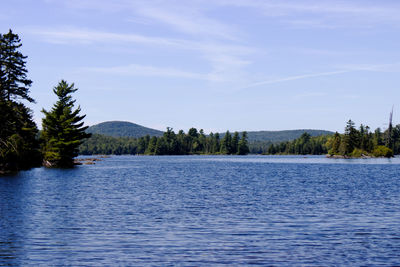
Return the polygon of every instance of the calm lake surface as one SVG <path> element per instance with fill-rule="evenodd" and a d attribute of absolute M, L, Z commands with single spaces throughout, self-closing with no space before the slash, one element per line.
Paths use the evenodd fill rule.
<path fill-rule="evenodd" d="M 15 176 L 0 178 L 0 265 L 152 265 L 156 266 L 179 265 L 191 266 L 240 265 L 324 265 L 400 265 L 400 159 L 369 159 L 351 160 L 327 159 L 323 157 L 261 156 L 182 156 L 149 157 L 144 156 L 113 156 L 94 165 L 80 166 L 72 170 L 38 169 L 22 172 Z"/>

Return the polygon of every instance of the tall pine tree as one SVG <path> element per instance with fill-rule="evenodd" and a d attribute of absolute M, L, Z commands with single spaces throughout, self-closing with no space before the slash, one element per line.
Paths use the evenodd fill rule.
<path fill-rule="evenodd" d="M 247 141 L 248 136 L 246 131 L 244 131 L 238 145 L 238 155 L 247 155 L 249 153 L 248 140 Z"/>
<path fill-rule="evenodd" d="M 36 137 L 38 131 L 35 123 L 32 118 L 31 110 L 23 104 L 19 102 L 21 100 L 34 101 L 29 95 L 29 88 L 32 82 L 31 80 L 27 79 L 26 58 L 19 50 L 22 45 L 19 37 L 10 30 L 7 34 L 0 34 L 0 173 L 4 172 L 15 171 L 40 165 L 41 161 L 41 155 L 39 149 L 39 144 Z"/>
<path fill-rule="evenodd" d="M 69 85 L 66 81 L 62 80 L 52 91 L 57 95 L 58 99 L 51 111 L 41 110 L 45 114 L 45 118 L 42 121 L 43 132 L 42 133 L 44 158 L 46 167 L 57 167 L 66 168 L 73 167 L 74 163 L 74 159 L 78 154 L 78 147 L 84 142 L 82 140 L 91 136 L 84 131 L 89 127 L 84 126 L 82 121 L 86 115 L 78 115 L 81 111 L 79 106 L 74 111 L 74 106 L 75 100 L 72 99 L 71 94 L 77 91 L 73 84 Z"/>
<path fill-rule="evenodd" d="M 0 35 L 0 74 L 0 98 L 10 101 L 10 100 L 19 98 L 31 102 L 35 102 L 29 95 L 29 88 L 33 82 L 27 78 L 26 60 L 25 62 L 26 57 L 18 50 L 22 46 L 21 41 L 18 35 L 13 33 L 11 28 L 7 34 Z"/>

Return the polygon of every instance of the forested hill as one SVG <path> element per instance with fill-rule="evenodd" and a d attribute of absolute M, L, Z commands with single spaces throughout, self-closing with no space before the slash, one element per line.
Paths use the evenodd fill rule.
<path fill-rule="evenodd" d="M 247 132 L 248 134 L 248 138 L 249 142 L 270 142 L 274 143 L 279 142 L 290 141 L 299 138 L 303 133 L 307 132 L 309 135 L 314 136 L 329 135 L 333 135 L 334 133 L 329 131 L 321 130 L 303 129 L 299 129 L 297 130 L 293 130 L 271 131 L 251 131 Z M 221 133 L 221 139 L 225 133 Z"/>
<path fill-rule="evenodd" d="M 99 134 L 107 136 L 118 137 L 133 137 L 137 138 L 148 135 L 153 136 L 162 136 L 163 132 L 161 131 L 145 127 L 134 123 L 122 121 L 109 121 L 94 125 L 88 128 L 87 132 L 95 134 Z"/>
<path fill-rule="evenodd" d="M 87 132 L 95 134 L 99 134 L 107 136 L 118 137 L 133 137 L 137 138 L 148 135 L 158 137 L 163 135 L 162 131 L 157 130 L 145 127 L 134 123 L 121 121 L 109 121 L 94 125 L 88 128 Z M 269 131 L 252 131 L 248 132 L 248 142 L 268 142 L 275 143 L 279 142 L 290 141 L 299 138 L 302 134 L 306 132 L 312 136 L 331 135 L 335 134 L 333 132 L 322 130 L 301 129 L 297 130 Z M 225 133 L 220 133 L 220 136 L 222 139 Z"/>

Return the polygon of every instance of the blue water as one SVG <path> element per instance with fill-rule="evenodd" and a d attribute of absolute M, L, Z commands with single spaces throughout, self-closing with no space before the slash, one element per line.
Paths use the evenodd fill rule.
<path fill-rule="evenodd" d="M 349 160 L 326 159 L 322 157 L 216 156 L 147 157 L 143 156 L 115 156 L 91 165 L 80 166 L 72 170 L 38 169 L 22 172 L 15 176 L 0 178 L 0 265 L 106 265 L 110 266 L 139 265 L 165 266 L 170 265 L 201 266 L 230 265 L 303 265 L 307 266 L 356 265 L 400 265 L 400 158 Z"/>

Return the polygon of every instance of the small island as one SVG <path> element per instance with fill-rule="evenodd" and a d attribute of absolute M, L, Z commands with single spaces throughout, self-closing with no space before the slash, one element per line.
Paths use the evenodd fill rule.
<path fill-rule="evenodd" d="M 399 154 L 400 144 L 400 125 L 393 127 L 391 122 L 392 114 L 391 112 L 389 127 L 384 132 L 378 127 L 373 133 L 368 126 L 360 125 L 359 129 L 355 128 L 355 123 L 351 120 L 348 121 L 343 134 L 337 132 L 333 135 L 329 135 L 313 137 L 306 133 L 299 138 L 292 141 L 275 144 L 270 145 L 265 154 L 274 155 L 325 155 L 330 158 L 342 158 L 346 159 L 355 158 L 392 157 L 396 154 Z"/>

